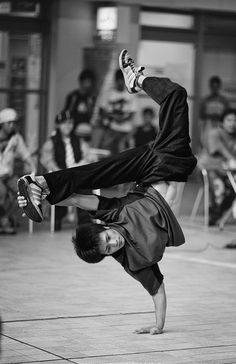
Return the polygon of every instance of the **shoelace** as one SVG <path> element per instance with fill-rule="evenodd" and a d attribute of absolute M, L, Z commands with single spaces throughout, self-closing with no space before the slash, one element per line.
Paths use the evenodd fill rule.
<path fill-rule="evenodd" d="M 135 74 L 136 76 L 138 72 L 136 68 L 135 69 L 134 61 L 130 56 L 127 61 L 128 65 L 130 66 L 132 70 Z"/>

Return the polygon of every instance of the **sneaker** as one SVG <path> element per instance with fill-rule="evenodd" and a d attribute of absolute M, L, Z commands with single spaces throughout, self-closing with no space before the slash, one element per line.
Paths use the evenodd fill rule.
<path fill-rule="evenodd" d="M 126 51 L 125 49 L 121 51 L 119 58 L 119 66 L 123 74 L 126 87 L 129 93 L 136 93 L 140 91 L 141 91 L 141 87 L 139 86 L 137 81 L 139 77 L 139 76 L 143 74 L 144 67 L 139 67 L 138 70 L 135 66 L 134 61 L 131 57 L 127 50 Z"/>
<path fill-rule="evenodd" d="M 28 175 L 21 177 L 18 181 L 18 188 L 20 195 L 24 197 L 27 201 L 27 206 L 23 207 L 23 210 L 25 214 L 26 214 L 28 218 L 36 222 L 41 222 L 43 219 L 43 217 L 41 205 L 42 200 L 43 190 L 32 178 L 30 175 Z"/>
<path fill-rule="evenodd" d="M 230 243 L 226 244 L 225 248 L 232 249 L 236 249 L 236 239 L 233 239 Z"/>

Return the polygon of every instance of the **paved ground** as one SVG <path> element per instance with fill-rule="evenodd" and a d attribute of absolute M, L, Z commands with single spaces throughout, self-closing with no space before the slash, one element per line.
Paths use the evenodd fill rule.
<path fill-rule="evenodd" d="M 158 336 L 132 334 L 134 329 L 154 322 L 152 300 L 139 284 L 127 275 L 116 262 L 109 258 L 97 265 L 89 265 L 79 260 L 73 252 L 70 229 L 51 235 L 47 226 L 30 235 L 24 230 L 14 237 L 0 237 L 0 250 L 1 314 L 3 322 L 1 363 L 45 363 L 59 364 L 74 363 L 213 363 L 236 363 L 236 282 L 236 250 L 224 249 L 225 244 L 236 236 L 236 228 L 232 225 L 227 226 L 225 232 L 219 232 L 216 227 L 205 231 L 201 223 L 190 225 L 187 218 L 181 220 L 188 242 L 180 248 L 169 248 L 160 266 L 165 276 L 165 281 L 168 298 L 168 311 L 165 332 Z"/>

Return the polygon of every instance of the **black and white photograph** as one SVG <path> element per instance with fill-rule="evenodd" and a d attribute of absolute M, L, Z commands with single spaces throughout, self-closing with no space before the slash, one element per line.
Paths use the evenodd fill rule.
<path fill-rule="evenodd" d="M 0 364 L 236 364 L 236 0 L 104 0 L 0 0 Z"/>

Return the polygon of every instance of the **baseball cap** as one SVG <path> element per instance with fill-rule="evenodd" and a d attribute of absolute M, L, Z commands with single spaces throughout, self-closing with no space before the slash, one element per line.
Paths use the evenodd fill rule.
<path fill-rule="evenodd" d="M 0 111 L 0 124 L 1 124 L 12 121 L 16 121 L 18 118 L 17 111 L 16 113 L 15 109 L 11 108 L 5 108 Z"/>

